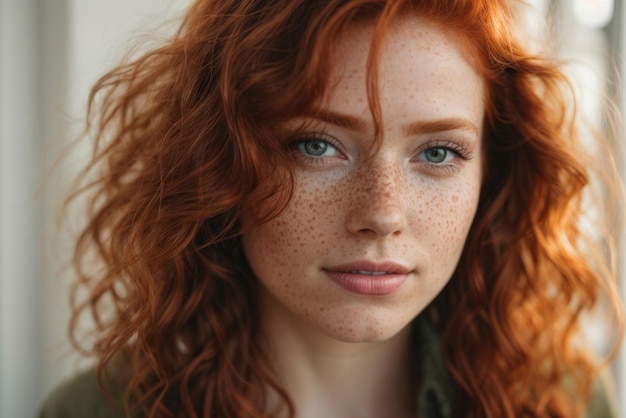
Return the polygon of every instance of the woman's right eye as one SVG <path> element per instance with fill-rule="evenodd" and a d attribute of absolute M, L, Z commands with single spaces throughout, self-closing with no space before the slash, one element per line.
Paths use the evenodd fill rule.
<path fill-rule="evenodd" d="M 320 139 L 305 139 L 299 141 L 295 143 L 295 148 L 299 151 L 304 155 L 310 157 L 341 157 L 342 153 L 338 149 L 338 148 L 326 140 Z"/>

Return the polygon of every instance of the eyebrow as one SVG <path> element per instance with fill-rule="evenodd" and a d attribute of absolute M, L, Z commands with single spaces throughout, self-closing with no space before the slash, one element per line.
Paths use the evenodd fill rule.
<path fill-rule="evenodd" d="M 328 110 L 317 109 L 312 113 L 311 117 L 327 124 L 331 124 L 343 128 L 354 131 L 359 131 L 364 132 L 367 128 L 367 124 L 362 119 L 349 115 Z"/>
<path fill-rule="evenodd" d="M 410 124 L 406 127 L 405 132 L 407 136 L 416 135 L 426 133 L 432 133 L 459 130 L 463 130 L 470 131 L 478 136 L 479 131 L 478 127 L 473 123 L 467 119 L 461 118 L 445 118 L 443 119 L 424 121 L 417 121 Z"/>
<path fill-rule="evenodd" d="M 456 117 L 431 120 L 415 121 L 404 127 L 404 131 L 407 136 L 458 130 L 462 130 L 469 131 L 477 135 L 479 134 L 479 129 L 474 123 L 467 119 Z M 309 116 L 324 123 L 330 124 L 353 131 L 365 132 L 367 128 L 367 123 L 361 119 L 353 116 L 334 111 L 317 109 Z"/>

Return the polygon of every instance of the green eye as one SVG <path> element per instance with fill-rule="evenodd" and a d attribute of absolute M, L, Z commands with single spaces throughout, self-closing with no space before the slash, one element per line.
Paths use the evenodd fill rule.
<path fill-rule="evenodd" d="M 304 151 L 308 154 L 316 156 L 320 156 L 326 153 L 328 149 L 328 144 L 323 141 L 307 141 L 303 143 L 304 147 Z"/>
<path fill-rule="evenodd" d="M 425 158 L 428 162 L 433 163 L 440 163 L 444 162 L 448 158 L 449 150 L 445 148 L 432 148 L 425 151 Z"/>
<path fill-rule="evenodd" d="M 292 143 L 292 149 L 298 152 L 302 158 L 307 158 L 310 160 L 315 160 L 315 164 L 328 159 L 336 159 L 334 158 L 344 159 L 344 155 L 339 150 L 339 145 L 335 145 L 335 140 L 331 138 L 327 139 L 317 137 L 312 135 L 313 136 L 304 137 Z"/>

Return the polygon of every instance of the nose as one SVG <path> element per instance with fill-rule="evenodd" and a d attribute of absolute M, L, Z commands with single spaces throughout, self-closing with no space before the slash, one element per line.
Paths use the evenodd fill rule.
<path fill-rule="evenodd" d="M 355 178 L 349 193 L 352 208 L 348 211 L 347 228 L 351 234 L 376 239 L 400 234 L 407 227 L 407 219 L 406 206 L 404 202 L 405 188 L 406 183 L 400 169 L 392 164 L 388 164 L 383 167 L 361 170 L 355 173 Z"/>

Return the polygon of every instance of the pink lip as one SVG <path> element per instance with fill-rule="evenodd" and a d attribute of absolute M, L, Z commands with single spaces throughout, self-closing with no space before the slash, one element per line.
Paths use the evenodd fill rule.
<path fill-rule="evenodd" d="M 351 292 L 362 295 L 380 296 L 389 294 L 393 292 L 401 286 L 411 272 L 409 268 L 393 262 L 382 262 L 358 261 L 353 263 L 325 268 L 323 269 L 330 279 L 345 289 Z M 365 272 L 372 273 L 385 273 L 383 274 L 368 274 Z"/>

